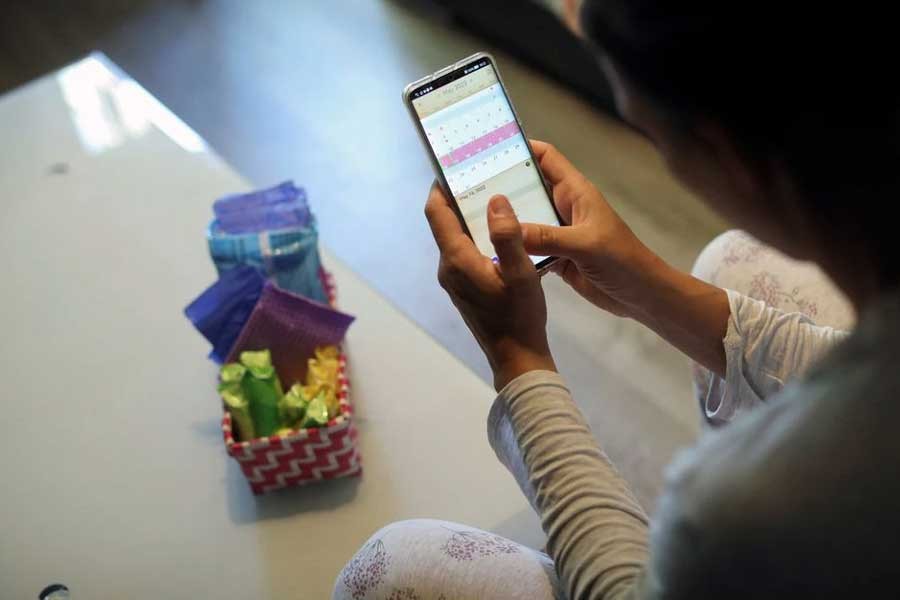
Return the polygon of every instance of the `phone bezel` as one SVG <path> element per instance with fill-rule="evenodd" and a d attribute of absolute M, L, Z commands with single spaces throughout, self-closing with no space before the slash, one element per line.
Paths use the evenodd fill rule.
<path fill-rule="evenodd" d="M 467 235 L 472 236 L 459 208 L 457 200 L 450 190 L 439 161 L 427 139 L 427 135 L 411 101 L 413 93 L 435 81 L 449 75 L 455 75 L 478 61 L 487 60 L 494 72 L 507 100 L 514 118 L 525 140 L 529 154 L 545 191 L 546 197 L 552 208 L 560 225 L 565 224 L 553 202 L 552 189 L 544 177 L 531 146 L 530 141 L 508 92 L 496 62 L 491 54 L 480 51 L 407 85 L 403 91 L 403 101 L 413 121 L 420 139 L 429 157 L 432 167 L 444 193 L 452 200 L 452 206 Z M 559 257 L 550 256 L 534 265 L 540 274 L 546 272 Z M 446 85 L 460 77 L 453 77 L 439 87 Z"/>

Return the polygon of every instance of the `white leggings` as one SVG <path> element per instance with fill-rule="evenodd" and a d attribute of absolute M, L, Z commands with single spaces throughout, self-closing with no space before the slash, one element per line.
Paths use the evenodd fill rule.
<path fill-rule="evenodd" d="M 560 589 L 552 560 L 546 554 L 485 531 L 454 523 L 434 520 L 410 520 L 391 524 L 377 531 L 354 556 L 337 577 L 333 595 L 334 599 L 425 600 L 457 600 L 478 598 L 547 600 L 565 597 Z M 850 330 L 854 315 L 848 303 L 816 267 L 792 261 L 741 232 L 729 231 L 712 241 L 698 258 L 693 271 L 696 276 L 720 287 L 731 289 L 787 312 L 803 312 L 819 324 Z M 698 365 L 693 372 L 699 399 L 706 396 L 710 373 Z"/>
<path fill-rule="evenodd" d="M 418 600 L 432 599 L 453 600 L 483 598 L 510 599 L 532 598 L 549 599 L 562 597 L 555 592 L 558 586 L 553 563 L 547 555 L 485 531 L 450 522 L 426 519 L 416 519 L 391 524 L 377 531 L 363 546 L 339 574 L 332 597 L 341 599 Z"/>

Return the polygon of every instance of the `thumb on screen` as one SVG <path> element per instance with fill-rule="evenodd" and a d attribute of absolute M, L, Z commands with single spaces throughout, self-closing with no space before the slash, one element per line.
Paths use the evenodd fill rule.
<path fill-rule="evenodd" d="M 532 223 L 522 224 L 523 245 L 527 252 L 534 255 L 563 257 L 574 259 L 580 255 L 582 245 L 578 238 L 576 229 L 570 226 L 556 226 Z"/>
<path fill-rule="evenodd" d="M 490 234 L 490 238 L 498 257 L 500 268 L 504 280 L 511 282 L 535 273 L 535 268 L 523 245 L 521 226 L 507 198 L 501 195 L 496 195 L 490 199 L 488 206 L 488 226 Z"/>

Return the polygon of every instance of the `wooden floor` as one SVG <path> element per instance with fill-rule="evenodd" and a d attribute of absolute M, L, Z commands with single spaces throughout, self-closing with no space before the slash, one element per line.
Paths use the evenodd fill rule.
<path fill-rule="evenodd" d="M 553 142 L 596 182 L 641 237 L 672 263 L 687 269 L 703 245 L 722 229 L 722 224 L 668 176 L 650 144 L 563 87 L 434 14 L 387 0 L 228 1 L 144 1 L 28 2 L 6 2 L 0 33 L 0 90 L 10 89 L 96 49 L 101 50 L 201 134 L 228 162 L 257 185 L 268 185 L 291 177 L 308 190 L 326 244 L 367 281 L 484 378 L 488 368 L 477 347 L 435 281 L 436 252 L 421 211 L 432 174 L 400 100 L 401 88 L 408 82 L 481 48 L 494 51 L 529 135 Z M 550 335 L 557 361 L 583 406 L 600 441 L 651 508 L 659 489 L 661 469 L 675 450 L 696 436 L 697 423 L 685 359 L 637 325 L 604 315 L 583 303 L 553 277 L 545 279 L 550 309 Z M 390 369 L 390 339 L 385 339 L 385 368 Z"/>

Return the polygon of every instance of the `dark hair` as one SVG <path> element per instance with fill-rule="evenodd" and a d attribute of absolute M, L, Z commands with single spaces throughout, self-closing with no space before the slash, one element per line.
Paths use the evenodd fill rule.
<path fill-rule="evenodd" d="M 715 120 L 727 131 L 749 159 L 761 162 L 776 158 L 786 166 L 806 203 L 823 225 L 869 244 L 875 255 L 893 246 L 894 227 L 884 208 L 900 198 L 900 82 L 894 81 L 900 46 L 889 7 L 873 10 L 874 3 L 815 3 L 762 0 L 751 2 L 645 0 L 586 0 L 582 12 L 582 26 L 588 38 L 675 123 L 688 126 L 699 117 Z M 896 279 L 897 268 L 886 264 L 883 275 Z"/>

